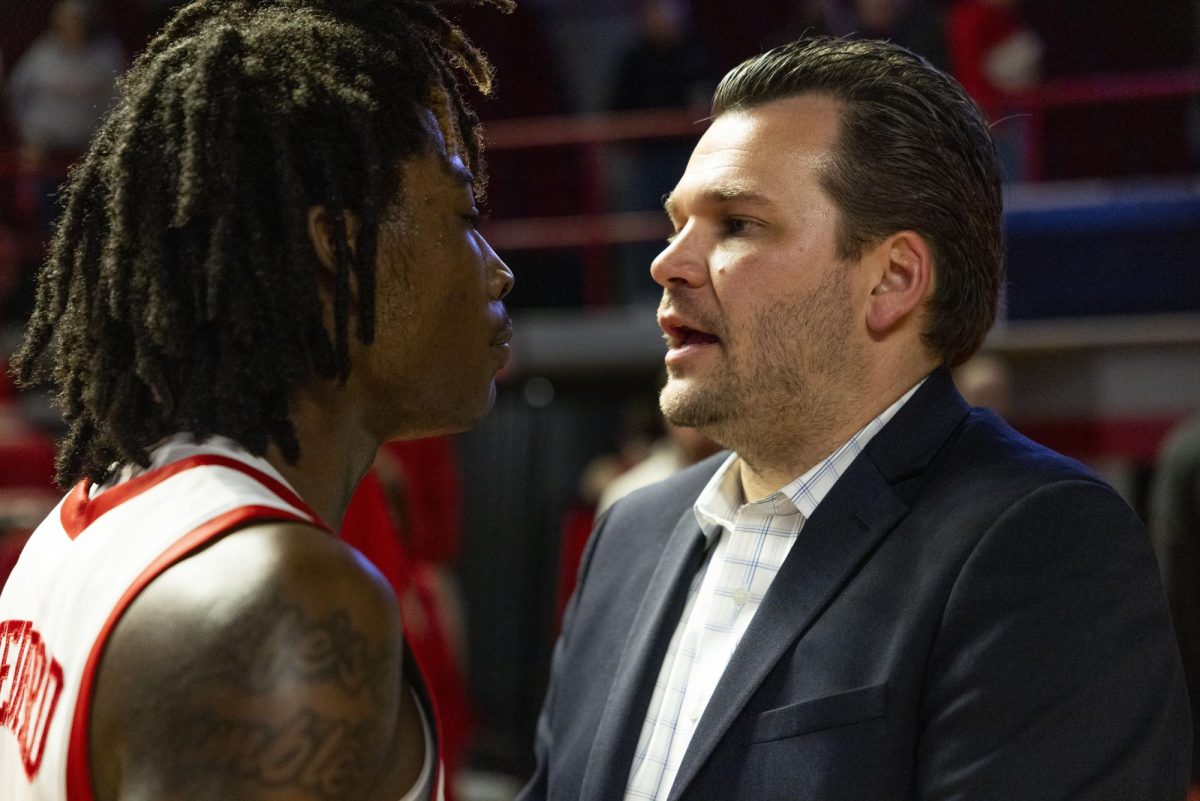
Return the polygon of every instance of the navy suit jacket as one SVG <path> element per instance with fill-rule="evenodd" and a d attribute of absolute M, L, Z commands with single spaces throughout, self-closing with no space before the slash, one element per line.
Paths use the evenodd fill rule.
<path fill-rule="evenodd" d="M 1030 801 L 1174 801 L 1185 796 L 1191 749 L 1191 726 L 1180 661 L 1152 549 L 1140 521 L 1114 491 L 1079 465 L 1018 435 L 989 411 L 968 408 L 943 369 L 930 378 L 852 464 L 807 522 L 726 669 L 697 727 L 670 795 L 671 801 L 798 799 L 817 801 L 963 800 Z M 721 462 L 723 454 L 615 504 L 593 532 L 554 657 L 551 684 L 538 725 L 536 772 L 519 801 L 620 801 L 649 699 L 698 562 L 700 532 L 691 505 Z"/>

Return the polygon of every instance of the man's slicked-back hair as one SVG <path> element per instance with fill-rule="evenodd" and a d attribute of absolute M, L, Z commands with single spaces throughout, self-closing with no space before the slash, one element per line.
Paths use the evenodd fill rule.
<path fill-rule="evenodd" d="M 431 109 L 447 141 L 482 181 L 481 140 L 477 118 L 459 93 L 456 72 L 487 93 L 492 73 L 486 59 L 442 13 L 436 0 L 195 0 L 182 8 L 146 48 L 120 82 L 120 99 L 65 187 L 65 207 L 39 280 L 36 308 L 13 366 L 18 381 L 52 381 L 69 430 L 58 459 L 58 480 L 64 487 L 85 476 L 100 480 L 114 462 L 148 463 L 148 449 L 171 433 L 224 434 L 259 455 L 273 444 L 292 462 L 300 449 L 288 409 L 298 389 L 316 376 L 344 381 L 349 372 L 349 328 L 365 344 L 373 340 L 376 254 L 380 226 L 402 201 L 400 164 L 432 145 L 425 109 Z M 323 205 L 332 219 L 334 270 L 321 270 L 308 235 L 308 210 Z M 323 322 L 322 283 L 328 274 L 332 331 Z M 513 0 L 474 0 L 508 10 Z M 358 226 L 351 242 L 350 217 Z"/>
<path fill-rule="evenodd" d="M 713 116 L 754 108 L 777 100 L 808 93 L 828 96 L 842 103 L 839 133 L 832 160 L 821 176 L 821 184 L 840 211 L 837 235 L 838 256 L 845 259 L 859 258 L 864 248 L 899 230 L 915 230 L 929 242 L 935 261 L 935 285 L 922 338 L 925 346 L 947 366 L 959 365 L 977 351 L 995 318 L 1003 276 L 1001 234 L 1001 181 L 994 146 L 979 108 L 956 82 L 915 54 L 888 42 L 817 37 L 801 39 L 748 60 L 727 74 L 718 87 L 713 102 Z"/>

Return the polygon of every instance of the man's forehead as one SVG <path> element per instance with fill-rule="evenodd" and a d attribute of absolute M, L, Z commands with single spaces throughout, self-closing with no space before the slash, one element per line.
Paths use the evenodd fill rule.
<path fill-rule="evenodd" d="M 716 117 L 697 145 L 697 154 L 720 149 L 741 149 L 751 152 L 763 150 L 778 154 L 788 151 L 829 151 L 835 146 L 841 126 L 841 116 L 845 105 L 836 98 L 824 94 L 805 93 L 775 100 L 755 106 L 728 111 Z"/>
<path fill-rule="evenodd" d="M 668 212 L 682 200 L 699 200 L 717 203 L 732 202 L 767 205 L 793 190 L 798 179 L 822 169 L 832 157 L 838 131 L 840 104 L 835 100 L 818 95 L 800 95 L 750 108 L 727 112 L 719 116 L 701 138 L 677 187 L 663 200 Z"/>

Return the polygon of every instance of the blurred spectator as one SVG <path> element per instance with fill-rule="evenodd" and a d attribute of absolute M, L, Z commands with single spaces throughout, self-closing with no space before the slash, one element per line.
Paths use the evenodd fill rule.
<path fill-rule="evenodd" d="M 707 116 L 709 102 L 718 78 L 707 48 L 700 42 L 691 23 L 690 8 L 686 0 L 641 0 L 637 10 L 638 36 L 621 58 L 608 107 L 614 111 L 677 108 L 696 108 L 697 119 Z M 662 196 L 671 190 L 684 171 L 694 143 L 692 139 L 656 139 L 627 147 L 612 155 L 611 182 L 617 211 L 661 210 Z M 660 249 L 658 242 L 621 248 L 619 255 L 618 296 L 624 301 L 658 298 L 660 289 L 649 277 L 649 265 Z"/>
<path fill-rule="evenodd" d="M 716 84 L 716 76 L 707 49 L 698 41 L 690 24 L 690 9 L 685 0 L 642 0 L 637 10 L 638 37 L 621 58 L 609 105 L 612 110 L 621 110 L 693 107 L 706 109 Z"/>
<path fill-rule="evenodd" d="M 115 97 L 115 80 L 124 67 L 124 57 L 118 40 L 101 29 L 95 6 L 83 0 L 63 0 L 53 7 L 50 29 L 40 36 L 14 65 L 8 88 L 9 102 L 21 147 L 22 167 L 27 177 L 22 183 L 29 197 L 26 202 L 35 205 L 42 228 L 48 229 L 56 215 L 52 197 L 68 163 L 85 150 L 90 139 Z"/>
<path fill-rule="evenodd" d="M 1185 676 L 1189 691 L 1194 726 L 1200 731 L 1200 415 L 1181 424 L 1168 438 L 1162 447 L 1156 468 L 1150 508 L 1150 530 L 1158 557 L 1183 659 Z M 1200 781 L 1200 737 L 1194 740 L 1193 781 Z"/>
<path fill-rule="evenodd" d="M 517 7 L 534 6 L 545 25 L 545 32 L 555 58 L 550 66 L 562 82 L 568 113 L 594 113 L 604 109 L 619 54 L 632 37 L 634 28 L 633 13 L 638 0 L 607 0 L 601 3 L 594 0 L 526 0 Z"/>
<path fill-rule="evenodd" d="M 618 500 L 636 490 L 665 479 L 682 469 L 696 463 L 718 451 L 721 447 L 695 429 L 676 426 L 664 420 L 666 435 L 653 443 L 647 456 L 635 465 L 617 476 L 604 488 L 596 505 L 595 513 L 597 517 Z"/>
<path fill-rule="evenodd" d="M 991 409 L 1002 417 L 1009 418 L 1011 411 L 1011 371 L 1007 363 L 998 356 L 987 352 L 980 352 L 956 369 L 953 374 L 954 381 L 960 393 L 970 405 Z"/>
<path fill-rule="evenodd" d="M 597 457 L 585 469 L 580 481 L 580 502 L 568 509 L 563 525 L 559 557 L 555 615 L 556 625 L 560 623 L 567 603 L 574 589 L 579 563 L 596 519 L 618 500 L 631 492 L 661 480 L 717 452 L 721 447 L 694 429 L 675 426 L 663 419 L 656 403 L 647 403 L 641 398 L 635 398 L 628 403 L 623 411 L 618 438 L 618 452 Z M 660 387 L 665 381 L 664 374 L 659 381 Z"/>
<path fill-rule="evenodd" d="M 939 69 L 948 69 L 945 41 L 944 22 L 939 8 L 926 0 L 855 0 L 852 5 L 858 22 L 857 35 L 861 38 L 886 39 L 909 49 L 922 56 Z"/>
<path fill-rule="evenodd" d="M 651 452 L 652 444 L 663 434 L 663 422 L 655 399 L 651 396 L 636 395 L 622 404 L 617 425 L 615 451 L 598 456 L 590 461 L 584 469 L 579 481 L 578 501 L 585 507 L 588 519 L 593 516 L 600 497 L 613 480 L 647 458 Z"/>
<path fill-rule="evenodd" d="M 884 39 L 903 46 L 924 57 L 941 70 L 947 69 L 944 27 L 940 4 L 929 0 L 810 0 L 799 6 L 799 14 L 794 25 L 796 33 L 806 30 L 821 34 L 854 38 Z"/>
<path fill-rule="evenodd" d="M 21 413 L 13 387 L 9 379 L 6 360 L 0 357 L 0 588 L 8 577 L 30 533 L 53 508 L 62 494 L 54 487 L 54 443 L 48 436 L 32 427 Z"/>
<path fill-rule="evenodd" d="M 115 80 L 125 64 L 122 50 L 116 38 L 100 30 L 94 6 L 81 0 L 63 0 L 54 7 L 50 29 L 37 40 L 14 66 L 9 88 L 11 106 L 23 147 L 36 152 L 63 152 L 75 154 L 83 151 L 115 96 Z"/>
<path fill-rule="evenodd" d="M 1019 115 L 1009 116 L 1008 98 L 1011 94 L 1031 89 L 1041 80 L 1043 43 L 1028 26 L 1018 10 L 1018 0 L 958 0 L 949 10 L 947 18 L 947 43 L 952 73 L 980 106 L 993 124 L 992 132 L 1007 180 L 1020 180 L 1025 174 L 1024 152 L 1026 141 L 1026 120 Z"/>
<path fill-rule="evenodd" d="M 1041 78 L 1042 42 L 1025 23 L 1017 8 L 1017 0 L 959 0 L 950 9 L 947 20 L 947 33 L 951 64 L 955 76 L 993 121 L 1006 111 L 1005 101 L 1008 94 L 1032 88 Z"/>

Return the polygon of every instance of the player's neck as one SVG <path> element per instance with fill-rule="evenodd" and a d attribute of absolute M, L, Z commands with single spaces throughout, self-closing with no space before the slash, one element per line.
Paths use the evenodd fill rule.
<path fill-rule="evenodd" d="M 290 419 L 295 428 L 300 447 L 300 457 L 294 465 L 289 463 L 273 445 L 265 456 L 304 500 L 329 526 L 339 529 L 353 494 L 362 478 L 370 468 L 381 443 L 368 429 L 356 411 L 302 392 L 293 405 Z"/>

